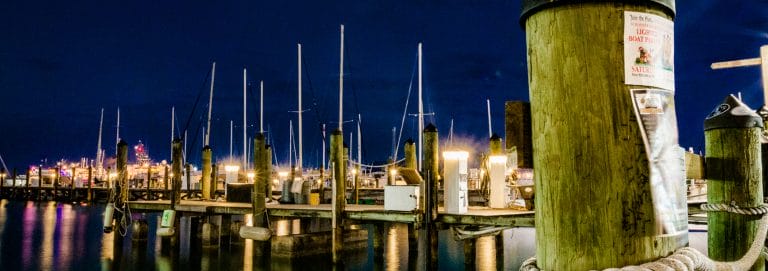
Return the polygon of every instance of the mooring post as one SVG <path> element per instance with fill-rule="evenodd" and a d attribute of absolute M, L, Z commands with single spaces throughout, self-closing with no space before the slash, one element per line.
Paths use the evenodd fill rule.
<path fill-rule="evenodd" d="M 37 196 L 36 194 L 38 202 L 39 201 L 41 200 L 42 186 L 43 179 L 43 175 L 42 170 L 43 172 L 43 167 L 41 163 L 38 168 L 38 173 Z"/>
<path fill-rule="evenodd" d="M 266 174 L 266 179 L 264 187 L 266 200 L 268 202 L 272 200 L 272 173 L 273 169 L 272 162 L 273 155 L 272 154 L 272 149 L 270 144 L 265 144 L 265 153 L 263 158 L 264 160 L 264 165 L 265 169 L 264 170 Z"/>
<path fill-rule="evenodd" d="M 5 176 L 6 174 L 5 169 L 1 168 L 0 169 L 0 198 L 2 198 L 4 197 L 5 187 Z"/>
<path fill-rule="evenodd" d="M 87 202 L 92 202 L 93 200 L 92 186 L 93 180 L 93 168 L 94 167 L 90 166 L 88 168 L 88 175 L 87 180 L 88 184 L 87 197 Z"/>
<path fill-rule="evenodd" d="M 187 199 L 191 198 L 191 192 L 192 194 L 191 187 L 191 164 L 187 163 L 185 166 L 185 170 L 186 188 Z"/>
<path fill-rule="evenodd" d="M 165 165 L 163 166 L 164 170 L 163 180 L 164 186 L 163 195 L 163 199 L 168 199 L 169 187 L 169 178 L 168 173 L 169 175 L 168 165 Z"/>
<path fill-rule="evenodd" d="M 146 184 L 146 194 L 147 194 L 146 198 L 147 200 L 151 200 L 152 199 L 151 194 L 151 189 L 150 191 L 151 183 L 151 166 L 149 163 L 147 166 L 147 176 L 145 186 Z"/>
<path fill-rule="evenodd" d="M 30 189 L 31 171 L 30 167 L 27 167 L 25 183 L 24 195 L 23 198 L 28 199 L 30 199 L 31 192 Z"/>
<path fill-rule="evenodd" d="M 336 130 L 331 134 L 330 143 L 330 154 L 334 172 L 334 206 L 335 212 L 332 223 L 332 255 L 333 263 L 342 263 L 343 241 L 343 215 L 346 203 L 345 193 L 346 189 L 345 171 L 346 165 L 344 158 L 343 136 L 341 130 Z"/>
<path fill-rule="evenodd" d="M 415 142 L 409 138 L 404 143 L 405 168 L 417 170 L 417 163 Z M 408 234 L 409 254 L 414 253 L 413 255 L 418 255 L 418 231 L 421 226 L 415 223 L 408 225 Z M 425 183 L 421 182 L 419 185 L 419 212 L 423 218 L 426 209 L 427 209 L 425 204 L 426 200 L 426 190 Z"/>
<path fill-rule="evenodd" d="M 762 119 L 736 97 L 729 95 L 707 118 L 704 123 L 707 182 L 707 204 L 720 204 L 733 205 L 743 208 L 757 207 L 763 204 L 761 151 L 760 142 L 763 126 Z M 746 215 L 717 211 L 708 213 L 708 256 L 717 261 L 732 261 L 740 259 L 748 250 L 757 233 L 760 215 Z M 765 270 L 765 261 L 761 256 L 750 270 Z"/>
<path fill-rule="evenodd" d="M 266 208 L 265 201 L 265 188 L 264 186 L 269 178 L 269 173 L 267 172 L 266 159 L 266 146 L 264 134 L 260 133 L 255 135 L 254 144 L 254 168 L 256 171 L 256 176 L 254 179 L 254 183 L 252 196 L 253 214 L 253 227 L 265 227 L 266 221 L 265 212 Z"/>
<path fill-rule="evenodd" d="M 61 168 L 57 166 L 56 168 L 55 166 L 55 170 L 53 178 L 53 193 L 52 200 L 56 201 L 57 199 L 58 190 L 58 186 L 60 182 L 60 172 Z"/>
<path fill-rule="evenodd" d="M 354 200 L 354 204 L 360 204 L 359 195 L 360 184 L 362 172 L 361 173 L 362 168 L 360 164 L 359 165 L 360 161 L 357 162 L 359 163 L 353 167 L 355 171 L 353 175 L 354 181 L 354 197 L 353 195 Z"/>
<path fill-rule="evenodd" d="M 170 198 L 171 206 L 171 210 L 175 210 L 175 205 L 179 203 L 181 198 L 182 174 L 182 142 L 180 138 L 175 138 L 172 142 L 172 158 L 171 189 Z M 187 166 L 188 169 L 188 163 Z"/>
<path fill-rule="evenodd" d="M 476 243 L 477 239 L 473 238 L 463 240 L 464 264 L 466 270 L 476 270 Z"/>
<path fill-rule="evenodd" d="M 212 160 L 212 151 L 211 147 L 206 145 L 202 151 L 202 175 L 200 183 L 201 192 L 203 200 L 210 200 L 211 181 L 212 165 L 211 166 Z"/>
<path fill-rule="evenodd" d="M 427 211 L 425 220 L 427 223 L 427 243 L 429 248 L 427 251 L 427 269 L 434 270 L 438 268 L 438 231 L 436 223 L 438 212 L 438 199 L 439 181 L 440 177 L 439 170 L 438 129 L 431 123 L 424 128 L 423 145 L 422 175 L 425 179 L 428 199 L 426 209 Z"/>
<path fill-rule="evenodd" d="M 17 193 L 16 181 L 17 175 L 17 169 L 14 167 L 12 171 L 12 194 L 14 197 Z"/>
<path fill-rule="evenodd" d="M 76 199 L 75 190 L 75 186 L 76 180 L 75 175 L 76 177 L 76 168 L 78 167 L 72 167 L 71 171 L 70 182 L 70 201 L 74 201 Z"/>
<path fill-rule="evenodd" d="M 536 255 L 538 268 L 542 270 L 593 270 L 641 264 L 666 256 L 687 243 L 687 216 L 676 213 L 677 209 L 661 212 L 660 207 L 654 208 L 654 201 L 658 199 L 677 201 L 676 190 L 683 186 L 682 179 L 666 178 L 659 173 L 679 174 L 674 162 L 664 163 L 651 156 L 676 150 L 677 138 L 674 107 L 674 74 L 672 66 L 674 0 L 655 0 L 579 1 L 553 0 L 549 1 L 523 0 L 521 22 L 526 31 L 528 77 L 532 114 L 535 195 Z M 639 124 L 646 118 L 659 124 L 654 140 L 647 146 Z M 639 118 L 635 112 L 636 102 L 645 94 L 654 102 L 643 103 Z M 656 187 L 666 185 L 672 186 L 671 195 L 655 194 Z M 659 229 L 664 219 L 674 219 L 673 228 Z M 645 49 L 655 49 L 653 66 Z"/>
<path fill-rule="evenodd" d="M 209 198 L 213 200 L 216 200 L 216 192 L 218 189 L 218 178 L 219 174 L 218 169 L 218 164 L 213 163 L 215 164 L 212 164 L 212 173 L 210 184 L 210 193 Z"/>

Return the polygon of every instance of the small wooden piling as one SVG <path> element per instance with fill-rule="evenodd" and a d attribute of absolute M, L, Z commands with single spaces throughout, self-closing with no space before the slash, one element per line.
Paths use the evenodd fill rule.
<path fill-rule="evenodd" d="M 145 185 L 146 193 L 146 199 L 148 200 L 152 200 L 151 193 L 151 189 L 150 191 L 151 185 L 151 166 L 149 163 L 147 166 L 147 177 Z"/>
<path fill-rule="evenodd" d="M 263 158 L 265 161 L 264 163 L 267 179 L 265 183 L 265 196 L 267 201 L 272 201 L 272 173 L 273 169 L 272 160 L 273 156 L 272 152 L 272 148 L 270 144 L 265 144 L 265 154 Z"/>
<path fill-rule="evenodd" d="M 410 138 L 405 141 L 404 146 L 404 153 L 405 159 L 404 164 L 404 168 L 417 169 L 417 162 L 416 149 L 415 142 L 411 139 Z"/>
<path fill-rule="evenodd" d="M 60 174 L 60 168 L 56 166 L 53 178 L 52 187 L 53 185 L 53 193 L 51 201 L 52 200 L 57 200 L 58 189 Z"/>
<path fill-rule="evenodd" d="M 75 189 L 76 181 L 75 175 L 76 177 L 76 167 L 73 167 L 71 172 L 70 181 L 70 201 L 72 201 L 76 200 L 76 193 Z"/>
<path fill-rule="evenodd" d="M 490 155 L 503 155 L 504 153 L 503 149 L 502 138 L 498 135 L 494 133 L 491 137 L 489 143 L 489 147 Z"/>
<path fill-rule="evenodd" d="M 0 198 L 2 198 L 4 197 L 5 187 L 5 176 L 6 174 L 5 169 L 1 168 L 0 169 Z"/>
<path fill-rule="evenodd" d="M 169 172 L 169 169 L 167 165 L 164 165 L 164 170 L 163 181 L 164 185 L 163 198 L 167 200 L 169 198 L 168 193 L 169 195 L 169 180 L 168 176 Z"/>
<path fill-rule="evenodd" d="M 203 200 L 211 200 L 211 185 L 212 163 L 212 150 L 210 146 L 205 146 L 202 151 L 202 175 L 200 183 L 201 191 Z"/>
<path fill-rule="evenodd" d="M 476 243 L 477 239 L 471 238 L 463 240 L 464 263 L 465 270 L 475 270 L 476 266 L 476 247 L 477 247 Z"/>
<path fill-rule="evenodd" d="M 216 192 L 218 188 L 218 181 L 219 171 L 218 164 L 213 163 L 215 164 L 212 164 L 212 174 L 210 184 L 210 193 L 209 198 L 213 200 L 216 200 Z"/>
<path fill-rule="evenodd" d="M 12 173 L 12 194 L 14 197 L 17 192 L 16 182 L 17 174 L 17 169 L 15 168 L 13 168 Z"/>
<path fill-rule="evenodd" d="M 761 151 L 760 140 L 763 128 L 763 124 L 761 118 L 734 96 L 730 94 L 718 108 L 730 108 L 724 112 L 716 110 L 704 121 L 705 137 L 707 183 L 708 187 L 707 200 L 708 204 L 733 204 L 742 208 L 757 207 L 763 204 Z M 725 212 L 708 212 L 708 254 L 712 259 L 720 261 L 731 261 L 740 259 L 747 251 L 755 237 L 761 215 L 744 215 Z M 750 270 L 765 270 L 765 261 L 761 256 Z M 745 115 L 745 111 L 753 114 Z"/>
<path fill-rule="evenodd" d="M 37 200 L 40 201 L 41 199 L 42 186 L 43 178 L 43 172 L 42 174 L 43 169 L 42 165 L 39 165 L 38 170 L 38 187 L 36 197 L 37 195 Z"/>
<path fill-rule="evenodd" d="M 424 176 L 427 193 L 427 205 L 425 210 L 427 211 L 425 220 L 427 223 L 427 242 L 428 246 L 427 253 L 427 269 L 433 270 L 438 268 L 438 231 L 436 223 L 438 211 L 438 193 L 440 176 L 438 171 L 439 167 L 438 130 L 434 125 L 430 123 L 424 129 L 423 145 L 422 176 Z"/>
<path fill-rule="evenodd" d="M 29 188 L 30 188 L 31 170 L 29 167 L 27 167 L 24 193 L 23 194 L 25 199 L 30 199 L 31 195 L 30 197 L 31 192 Z"/>
<path fill-rule="evenodd" d="M 170 199 L 171 203 L 171 209 L 174 209 L 176 204 L 180 203 L 181 195 L 182 171 L 182 142 L 180 138 L 175 138 L 172 142 L 172 170 Z"/>
<path fill-rule="evenodd" d="M 330 143 L 331 153 L 330 153 L 332 164 L 333 162 L 335 194 L 333 195 L 334 199 L 334 207 L 335 211 L 332 223 L 332 257 L 333 263 L 342 263 L 343 239 L 343 215 L 346 202 L 345 194 L 346 188 L 345 172 L 346 164 L 343 158 L 344 158 L 343 138 L 341 130 L 336 130 L 331 134 Z"/>
<path fill-rule="evenodd" d="M 191 198 L 192 191 L 191 190 L 191 164 L 187 163 L 188 164 L 185 164 L 185 173 L 186 181 L 186 190 L 187 198 Z"/>
<path fill-rule="evenodd" d="M 128 189 L 128 174 L 127 170 L 128 158 L 128 144 L 124 140 L 120 140 L 118 144 L 116 167 L 117 174 L 116 189 L 118 193 L 119 202 L 114 203 L 117 207 L 128 201 L 129 194 Z"/>
<path fill-rule="evenodd" d="M 93 193 L 92 189 L 93 179 L 93 168 L 94 167 L 90 166 L 88 168 L 88 175 L 87 179 L 88 183 L 87 198 L 87 202 L 92 202 L 93 200 Z"/>

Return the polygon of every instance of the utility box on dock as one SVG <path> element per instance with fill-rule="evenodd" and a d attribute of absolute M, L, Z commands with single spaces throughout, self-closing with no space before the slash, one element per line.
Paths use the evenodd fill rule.
<path fill-rule="evenodd" d="M 468 204 L 468 185 L 467 180 L 468 174 L 467 165 L 468 153 L 460 151 L 447 151 L 443 153 L 444 161 L 444 209 L 446 213 L 457 214 L 462 214 L 467 212 Z"/>
<path fill-rule="evenodd" d="M 411 211 L 419 209 L 419 194 L 420 190 L 418 185 L 388 185 L 384 187 L 384 209 L 394 211 Z"/>

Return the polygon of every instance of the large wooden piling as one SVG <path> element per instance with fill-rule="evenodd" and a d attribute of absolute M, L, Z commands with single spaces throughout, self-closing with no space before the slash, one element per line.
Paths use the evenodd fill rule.
<path fill-rule="evenodd" d="M 404 142 L 404 152 L 405 160 L 404 167 L 407 168 L 413 169 L 417 169 L 417 162 L 416 149 L 415 142 L 411 139 L 410 138 Z"/>
<path fill-rule="evenodd" d="M 24 198 L 27 199 L 31 198 L 31 191 L 29 190 L 30 186 L 31 174 L 31 169 L 28 167 L 27 167 L 24 193 L 23 194 Z"/>
<path fill-rule="evenodd" d="M 267 172 L 266 144 L 265 136 L 261 133 L 257 133 L 254 139 L 254 167 L 256 174 L 254 181 L 252 197 L 253 211 L 253 227 L 265 227 L 266 223 L 266 217 L 265 212 L 266 208 L 265 201 L 265 185 L 269 180 L 269 172 Z"/>
<path fill-rule="evenodd" d="M 330 149 L 331 162 L 333 163 L 334 177 L 334 211 L 332 225 L 332 257 L 334 263 L 342 263 L 343 239 L 343 215 L 346 203 L 346 198 L 345 194 L 346 188 L 346 176 L 345 172 L 346 164 L 344 160 L 343 136 L 341 130 L 336 130 L 331 134 L 330 141 Z"/>
<path fill-rule="evenodd" d="M 661 222 L 655 214 L 649 178 L 651 174 L 648 155 L 633 107 L 630 89 L 647 89 L 649 86 L 634 86 L 625 84 L 624 37 L 626 11 L 642 12 L 647 17 L 653 15 L 659 23 L 669 20 L 674 16 L 674 0 L 608 1 L 524 0 L 521 20 L 526 31 L 526 38 L 533 135 L 535 196 L 536 254 L 538 267 L 543 270 L 583 270 L 600 269 L 645 263 L 670 254 L 677 248 L 685 244 L 686 233 L 663 234 L 656 224 Z M 674 125 L 674 98 L 669 99 L 668 104 Z M 674 135 L 658 135 L 665 138 L 676 137 L 676 126 Z"/>
<path fill-rule="evenodd" d="M 427 265 L 428 269 L 437 269 L 438 255 L 438 230 L 435 224 L 438 212 L 438 195 L 440 175 L 439 174 L 439 166 L 438 131 L 436 127 L 430 123 L 424 128 L 423 145 L 422 175 L 425 180 L 427 203 L 425 216 L 427 235 L 427 242 L 428 246 L 427 253 Z"/>
<path fill-rule="evenodd" d="M 146 195 L 146 199 L 148 200 L 152 200 L 151 195 L 151 166 L 148 162 L 147 167 L 147 176 L 145 185 Z"/>
<path fill-rule="evenodd" d="M 708 185 L 707 200 L 708 204 L 733 204 L 742 208 L 757 207 L 763 204 L 761 149 L 760 142 L 763 126 L 761 118 L 735 97 L 729 95 L 726 99 L 704 122 L 705 134 L 707 185 Z M 748 250 L 755 237 L 761 215 L 744 215 L 725 212 L 708 212 L 708 254 L 712 259 L 720 261 L 731 261 L 740 259 Z M 765 261 L 761 256 L 750 270 L 765 270 Z M 730 108 L 723 113 L 720 108 Z"/>
<path fill-rule="evenodd" d="M 169 169 L 167 165 L 164 165 L 163 168 L 164 168 L 163 181 L 164 184 L 163 189 L 163 198 L 167 200 L 169 197 L 169 178 L 168 173 L 169 175 Z"/>
<path fill-rule="evenodd" d="M 171 201 L 171 209 L 174 209 L 175 205 L 180 202 L 181 197 L 182 171 L 182 142 L 180 138 L 175 138 L 172 142 L 172 170 L 170 199 Z"/>
<path fill-rule="evenodd" d="M 117 146 L 118 148 L 117 155 L 116 168 L 117 174 L 116 187 L 116 191 L 120 191 L 118 193 L 119 202 L 114 203 L 117 207 L 128 201 L 129 194 L 128 189 L 128 174 L 127 167 L 128 155 L 127 144 L 124 140 L 120 140 Z"/>
<path fill-rule="evenodd" d="M 210 146 L 205 146 L 202 151 L 202 174 L 200 184 L 201 191 L 203 200 L 211 200 L 211 185 L 212 163 L 212 150 Z"/>

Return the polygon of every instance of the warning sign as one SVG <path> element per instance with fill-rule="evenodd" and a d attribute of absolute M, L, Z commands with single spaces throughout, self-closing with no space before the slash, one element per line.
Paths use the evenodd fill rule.
<path fill-rule="evenodd" d="M 674 91 L 674 33 L 672 21 L 659 16 L 645 13 L 624 11 L 624 52 L 625 74 L 625 83 L 629 85 L 639 85 L 656 87 Z"/>

